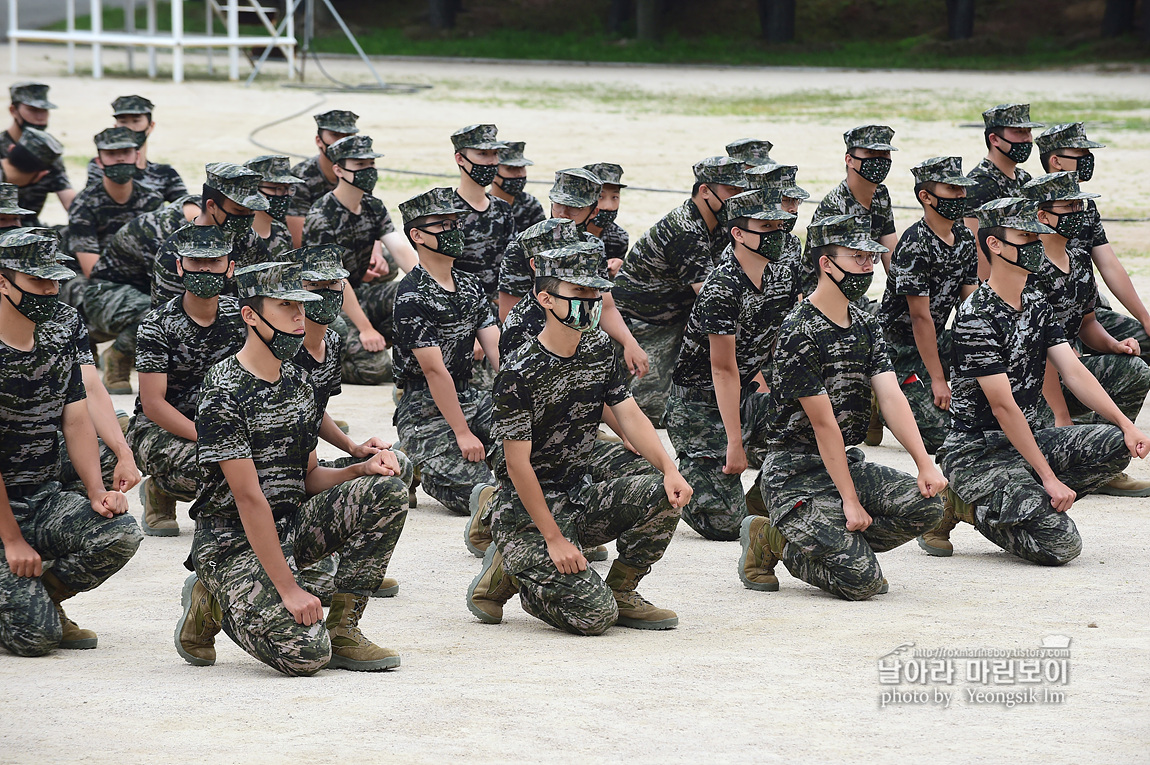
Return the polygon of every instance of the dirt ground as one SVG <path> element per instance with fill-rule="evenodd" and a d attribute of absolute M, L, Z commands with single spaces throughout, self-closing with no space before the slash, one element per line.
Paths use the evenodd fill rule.
<path fill-rule="evenodd" d="M 402 582 L 398 598 L 373 601 L 362 622 L 367 634 L 403 653 L 403 666 L 384 675 L 325 671 L 310 679 L 283 679 L 220 635 L 215 667 L 190 667 L 171 646 L 193 525 L 180 505 L 181 537 L 145 539 L 136 557 L 104 587 L 68 602 L 68 615 L 100 634 L 100 649 L 23 660 L 0 652 L 0 762 L 280 762 L 297 757 L 317 762 L 580 761 L 959 762 L 1146 762 L 1150 732 L 1147 589 L 1142 578 L 1149 545 L 1140 534 L 1150 500 L 1085 497 L 1071 510 L 1085 540 L 1083 556 L 1063 568 L 1045 569 L 1009 557 L 965 525 L 954 531 L 955 557 L 929 558 L 912 543 L 881 557 L 891 592 L 862 604 L 838 601 L 780 571 L 779 593 L 750 592 L 736 578 L 739 545 L 704 541 L 684 525 L 641 589 L 652 601 L 678 611 L 680 628 L 659 634 L 615 628 L 600 638 L 572 638 L 543 625 L 510 603 L 502 626 L 480 625 L 464 607 L 465 590 L 480 566 L 461 544 L 464 522 L 420 492 L 388 571 Z M 903 119 L 897 106 L 956 94 L 987 105 L 1017 99 L 1050 102 L 1108 99 L 1130 112 L 1147 93 L 1142 74 L 869 72 L 502 65 L 405 61 L 378 64 L 385 79 L 436 86 L 410 95 L 327 94 L 322 108 L 351 108 L 386 156 L 381 166 L 452 171 L 448 134 L 465 124 L 494 121 L 507 139 L 526 140 L 535 179 L 548 179 L 554 169 L 595 161 L 619 161 L 632 185 L 687 189 L 691 163 L 746 135 L 773 139 L 778 157 L 801 166 L 799 179 L 816 200 L 840 179 L 842 130 L 870 119 L 889 121 L 899 132 L 891 185 L 896 204 L 912 203 L 909 166 L 929 156 L 957 152 L 971 167 L 983 153 L 976 109 L 962 119 Z M 52 85 L 52 131 L 66 143 L 72 180 L 80 183 L 94 133 L 106 125 L 112 98 L 137 91 L 157 103 L 151 158 L 173 163 L 196 188 L 205 161 L 241 161 L 261 153 L 245 136 L 263 123 L 303 110 L 302 115 L 260 133 L 262 143 L 300 154 L 311 154 L 316 93 L 262 82 L 249 89 L 228 82 L 64 77 L 62 49 L 23 46 L 20 77 L 37 76 Z M 1007 653 L 1038 648 L 1049 635 L 1070 637 L 1068 673 L 1016 705 L 972 698 L 974 691 L 1023 692 L 1035 685 L 968 681 L 966 660 L 953 660 L 954 679 L 892 685 L 881 683 L 880 659 L 898 649 L 995 649 Z M 796 94 L 796 104 L 837 88 L 868 95 L 868 107 L 856 116 L 681 114 L 592 98 L 599 88 L 619 93 L 746 97 L 756 94 Z M 1103 127 L 1094 189 L 1132 218 L 1150 199 L 1150 134 Z M 333 416 L 351 421 L 353 438 L 393 438 L 391 388 L 348 387 L 330 404 Z M 628 190 L 620 220 L 634 238 L 681 197 Z M 1107 227 L 1142 289 L 1149 229 L 1144 222 Z M 385 174 L 378 192 L 392 210 L 408 195 L 450 181 Z M 870 458 L 905 470 L 914 464 L 888 433 L 884 446 L 866 449 Z M 334 61 L 328 69 L 363 81 L 358 64 Z M 51 201 L 47 220 L 64 223 L 62 211 Z M 563 90 L 575 86 L 582 95 L 565 105 Z M 1138 463 L 1129 472 L 1150 479 L 1150 466 Z M 900 230 L 918 217 L 899 209 Z M 133 398 L 117 396 L 116 405 L 130 411 Z"/>

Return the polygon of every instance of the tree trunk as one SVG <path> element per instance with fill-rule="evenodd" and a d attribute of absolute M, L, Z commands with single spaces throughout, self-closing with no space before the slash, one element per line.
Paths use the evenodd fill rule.
<path fill-rule="evenodd" d="M 795 18 L 796 0 L 758 0 L 759 13 L 762 37 L 769 43 L 785 43 L 794 41 L 795 29 Z"/>
<path fill-rule="evenodd" d="M 637 0 L 636 5 L 637 37 L 642 40 L 657 41 L 661 35 L 661 24 L 663 12 L 663 0 Z"/>
<path fill-rule="evenodd" d="M 1143 0 L 1142 4 L 1141 23 L 1141 38 L 1143 42 L 1150 43 L 1150 0 Z"/>
<path fill-rule="evenodd" d="M 1102 37 L 1117 37 L 1134 31 L 1136 0 L 1107 0 L 1102 25 Z"/>
<path fill-rule="evenodd" d="M 631 16 L 631 4 L 632 0 L 611 0 L 608 13 L 607 28 L 610 33 L 614 35 L 622 35 L 625 27 Z"/>
<path fill-rule="evenodd" d="M 946 0 L 948 23 L 948 39 L 953 40 L 969 39 L 973 37 L 975 0 Z"/>
<path fill-rule="evenodd" d="M 456 14 L 459 8 L 460 0 L 429 0 L 429 13 L 431 26 L 435 29 L 440 30 L 446 30 L 454 28 Z"/>

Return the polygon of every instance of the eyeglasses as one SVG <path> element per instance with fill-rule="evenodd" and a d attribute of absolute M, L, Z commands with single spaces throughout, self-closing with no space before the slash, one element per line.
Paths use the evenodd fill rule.
<path fill-rule="evenodd" d="M 434 231 L 430 231 L 431 228 L 439 226 L 438 232 L 450 232 L 458 229 L 459 225 L 458 221 L 449 219 L 414 227 L 418 229 L 430 233 L 438 233 Z"/>
<path fill-rule="evenodd" d="M 862 252 L 855 252 L 853 253 L 845 253 L 833 255 L 832 257 L 852 257 L 857 265 L 862 266 L 868 264 L 874 265 L 878 263 L 880 257 L 878 253 Z"/>

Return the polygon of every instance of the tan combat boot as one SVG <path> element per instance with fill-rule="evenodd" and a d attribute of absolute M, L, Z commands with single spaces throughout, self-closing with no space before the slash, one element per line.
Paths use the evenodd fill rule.
<path fill-rule="evenodd" d="M 176 518 L 176 500 L 172 497 L 161 492 L 155 484 L 153 477 L 149 476 L 140 485 L 140 496 L 143 507 L 142 522 L 142 528 L 145 535 L 158 536 L 179 536 L 179 527 Z"/>
<path fill-rule="evenodd" d="M 218 602 L 193 572 L 186 580 L 183 587 L 181 602 L 183 609 L 182 615 L 176 626 L 174 637 L 176 650 L 183 659 L 194 666 L 209 666 L 214 664 L 216 660 L 214 638 L 222 630 L 222 611 Z"/>
<path fill-rule="evenodd" d="M 469 503 L 470 511 L 470 520 L 464 531 L 465 546 L 476 557 L 482 558 L 492 541 L 488 515 L 489 506 L 497 491 L 497 487 L 490 484 L 478 484 L 472 490 Z"/>
<path fill-rule="evenodd" d="M 756 481 L 750 490 L 748 490 L 745 496 L 748 514 L 756 516 L 769 517 L 769 513 L 765 504 L 758 481 Z"/>
<path fill-rule="evenodd" d="M 415 509 L 418 503 L 416 491 L 421 482 L 421 474 L 418 464 L 413 467 L 412 479 L 409 487 L 408 505 L 409 509 Z"/>
<path fill-rule="evenodd" d="M 952 499 L 953 493 L 948 490 L 944 491 L 944 511 L 938 526 L 918 537 L 917 542 L 921 549 L 929 555 L 939 557 L 950 557 L 953 553 L 953 546 L 950 540 L 950 534 L 958 523 Z"/>
<path fill-rule="evenodd" d="M 332 647 L 332 656 L 327 668 L 357 671 L 377 671 L 390 669 L 401 665 L 400 655 L 393 650 L 376 645 L 365 636 L 357 625 L 368 602 L 367 596 L 338 592 L 333 595 L 326 623 Z"/>
<path fill-rule="evenodd" d="M 399 582 L 393 578 L 385 576 L 382 580 L 378 589 L 372 593 L 372 597 L 383 598 L 395 597 L 399 591 Z"/>
<path fill-rule="evenodd" d="M 605 545 L 597 545 L 599 546 L 583 548 L 582 551 L 587 561 L 603 561 L 607 560 L 609 556 L 608 549 Z"/>
<path fill-rule="evenodd" d="M 134 360 L 130 355 L 118 351 L 113 344 L 103 354 L 103 383 L 110 394 L 132 394 L 132 389 L 130 382 L 130 375 Z"/>
<path fill-rule="evenodd" d="M 779 591 L 779 582 L 774 570 L 781 557 L 785 541 L 780 532 L 770 523 L 768 518 L 756 515 L 749 515 L 742 523 L 740 531 L 740 540 L 742 551 L 738 566 L 739 578 L 748 589 L 760 591 Z"/>
<path fill-rule="evenodd" d="M 871 400 L 870 417 L 867 434 L 864 439 L 864 443 L 869 446 L 877 446 L 881 444 L 884 436 L 884 429 L 877 402 L 877 398 L 872 394 Z"/>
<path fill-rule="evenodd" d="M 74 596 L 76 592 L 67 588 L 55 575 L 52 570 L 42 572 L 41 581 L 54 605 L 61 625 L 62 637 L 58 647 L 62 649 L 93 649 L 97 647 L 98 637 L 94 631 L 81 628 L 66 615 L 61 605 L 62 601 Z"/>
<path fill-rule="evenodd" d="M 505 571 L 501 555 L 497 548 L 490 546 L 484 557 L 483 565 L 480 572 L 472 582 L 467 591 L 467 605 L 470 611 L 483 622 L 490 624 L 499 624 L 503 616 L 503 607 L 518 591 L 518 581 Z"/>
<path fill-rule="evenodd" d="M 1150 481 L 1138 480 L 1133 478 L 1123 471 L 1117 476 L 1098 490 L 1098 494 L 1129 497 L 1145 497 L 1150 496 Z"/>
<path fill-rule="evenodd" d="M 626 564 L 617 558 L 613 563 L 606 580 L 606 584 L 613 592 L 619 611 L 618 626 L 649 630 L 662 630 L 674 628 L 678 625 L 678 617 L 673 611 L 656 607 L 640 595 L 636 590 L 638 582 L 651 568 L 639 569 Z"/>

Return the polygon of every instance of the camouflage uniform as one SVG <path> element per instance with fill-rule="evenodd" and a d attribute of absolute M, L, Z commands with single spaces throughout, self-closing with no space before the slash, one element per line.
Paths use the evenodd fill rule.
<path fill-rule="evenodd" d="M 604 243 L 606 259 L 624 259 L 629 249 L 629 234 L 613 219 L 608 225 L 602 227 L 598 236 Z M 598 177 L 604 186 L 617 186 L 620 190 L 629 186 L 622 181 L 623 168 L 616 163 L 600 163 L 587 164 L 583 167 Z"/>
<path fill-rule="evenodd" d="M 1022 197 L 1022 187 L 1031 180 L 1030 173 L 1019 167 L 1015 169 L 1015 179 L 1007 178 L 989 159 L 984 159 L 966 175 L 978 184 L 968 189 L 967 200 L 967 217 L 974 217 L 974 211 L 984 203 L 997 199 L 1007 197 Z"/>
<path fill-rule="evenodd" d="M 751 188 L 760 188 L 766 190 L 776 190 L 784 198 L 801 202 L 809 198 L 809 193 L 797 185 L 797 166 L 776 164 L 772 163 L 754 166 L 745 171 L 745 176 Z M 799 275 L 799 284 L 803 295 L 810 295 L 817 286 L 818 277 L 815 265 L 804 253 L 802 243 L 796 235 L 788 231 L 781 261 L 789 263 L 796 268 Z"/>
<path fill-rule="evenodd" d="M 40 169 L 47 169 L 48 173 L 42 178 L 19 189 L 18 196 L 20 206 L 32 210 L 33 214 L 21 220 L 23 226 L 40 227 L 39 215 L 49 194 L 72 188 L 62 160 L 63 147 L 56 139 L 44 132 L 26 125 L 19 139 L 14 138 L 8 130 L 0 131 L 0 158 L 10 159 L 15 146 L 21 146 L 16 151 L 20 164 L 27 164 L 29 152 Z M 10 85 L 11 104 L 23 103 L 37 108 L 52 109 L 57 107 L 47 100 L 48 86 L 40 83 L 24 82 Z"/>
<path fill-rule="evenodd" d="M 682 513 L 684 521 L 706 539 L 737 540 L 747 508 L 740 475 L 727 475 L 721 470 L 726 463 L 727 438 L 715 391 L 709 341 L 711 335 L 734 336 L 741 391 L 740 422 L 744 449 L 752 452 L 764 444 L 768 395 L 758 391 L 754 379 L 769 361 L 780 325 L 799 298 L 798 276 L 792 265 L 784 261 L 767 262 L 759 289 L 754 286 L 736 257 L 732 245 L 706 280 L 688 319 L 665 414 L 666 429 L 679 458 L 679 470 L 695 492 Z M 728 199 L 725 207 L 730 219 L 746 217 L 762 220 L 789 220 L 794 218 L 779 207 L 776 193 L 756 189 Z"/>
<path fill-rule="evenodd" d="M 559 629 L 578 634 L 600 634 L 617 621 L 618 610 L 613 592 L 592 568 L 577 574 L 561 574 L 547 553 L 547 546 L 515 490 L 502 457 L 504 440 L 531 441 L 530 461 L 550 511 L 565 538 L 584 549 L 616 540 L 620 562 L 645 572 L 663 556 L 679 518 L 679 511 L 669 504 L 659 475 L 634 476 L 594 483 L 588 472 L 603 405 L 615 406 L 629 398 L 628 377 L 619 353 L 604 332 L 586 332 L 574 358 L 559 360 L 535 339 L 518 351 L 498 375 L 495 388 L 497 469 L 500 487 L 494 498 L 491 519 L 493 543 L 503 555 L 504 567 L 516 577 L 523 610 Z"/>
<path fill-rule="evenodd" d="M 0 471 L 11 509 L 25 541 L 39 553 L 45 564 L 51 563 L 53 575 L 71 592 L 88 591 L 100 585 L 127 563 L 139 545 L 143 533 L 128 513 L 107 519 L 95 512 L 86 496 L 64 491 L 59 481 L 59 432 L 65 406 L 85 399 L 80 367 L 82 363 L 75 340 L 64 322 L 50 321 L 37 325 L 33 350 L 24 352 L 0 343 Z M 43 655 L 56 647 L 61 639 L 61 626 L 53 603 L 39 577 L 16 577 L 7 565 L 0 565 L 0 645 L 21 656 Z M 71 272 L 56 263 L 54 242 L 27 234 L 16 234 L 0 239 L 0 266 L 46 279 L 65 279 Z"/>
<path fill-rule="evenodd" d="M 488 208 L 482 212 L 474 209 L 456 192 L 453 205 L 464 212 L 459 215 L 458 222 L 463 231 L 465 240 L 464 253 L 456 261 L 456 269 L 478 276 L 488 299 L 494 301 L 496 297 L 500 266 L 503 254 L 518 231 L 511 205 L 488 193 Z M 490 149 L 502 150 L 509 148 L 508 144 L 497 139 L 497 126 L 490 124 L 479 124 L 465 127 L 451 135 L 454 151 L 459 152 L 468 148 L 485 150 Z"/>
<path fill-rule="evenodd" d="M 165 202 L 173 202 L 189 194 L 182 178 L 176 169 L 170 165 L 154 162 L 147 160 L 142 176 L 137 182 L 154 190 L 162 197 Z M 89 188 L 99 184 L 105 174 L 94 158 L 87 165 L 87 178 L 86 187 Z"/>
<path fill-rule="evenodd" d="M 766 166 L 775 164 L 768 154 L 774 146 L 770 141 L 758 139 L 742 138 L 727 144 L 725 148 L 729 156 L 742 162 L 748 167 Z"/>
<path fill-rule="evenodd" d="M 510 206 L 515 225 L 516 231 L 523 231 L 548 217 L 539 200 L 533 195 L 526 191 L 522 191 L 515 195 Z"/>
<path fill-rule="evenodd" d="M 291 174 L 304 181 L 296 189 L 289 207 L 288 216 L 305 217 L 315 202 L 336 188 L 338 182 L 329 182 L 322 172 L 319 154 L 302 161 L 291 168 Z M 344 137 L 360 133 L 356 123 L 359 116 L 353 112 L 344 110 L 331 110 L 313 116 L 317 126 L 317 132 L 326 130 Z"/>
<path fill-rule="evenodd" d="M 393 359 L 397 384 L 405 390 L 393 416 L 404 451 L 421 471 L 421 483 L 425 491 L 454 513 L 468 514 L 470 492 L 477 483 L 492 483 L 492 475 L 485 462 L 469 462 L 463 458 L 452 430 L 436 404 L 414 351 L 419 348 L 438 347 L 448 372 L 454 381 L 458 400 L 471 432 L 486 446 L 491 442 L 491 393 L 470 386 L 473 347 L 479 330 L 496 325 L 493 307 L 477 277 L 453 268 L 454 291 L 445 291 L 421 265 L 401 279 L 395 301 L 395 339 Z M 454 214 L 458 207 L 457 195 L 435 188 L 400 205 L 406 224 L 435 214 Z"/>
<path fill-rule="evenodd" d="M 710 231 L 693 200 L 689 199 L 658 222 L 635 242 L 617 275 L 612 294 L 635 339 L 648 355 L 651 370 L 633 383 L 633 393 L 643 412 L 657 424 L 663 417 L 671 383 L 671 376 L 682 342 L 684 328 L 696 295 L 691 285 L 704 281 L 728 245 L 728 235 L 721 225 Z M 741 172 L 741 162 L 727 158 L 714 158 L 695 165 L 695 181 L 745 187 L 747 183 Z"/>

